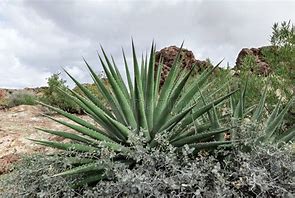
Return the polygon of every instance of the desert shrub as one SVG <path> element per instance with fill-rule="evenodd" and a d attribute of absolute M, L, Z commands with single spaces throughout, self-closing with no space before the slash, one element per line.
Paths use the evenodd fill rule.
<path fill-rule="evenodd" d="M 35 105 L 37 97 L 32 93 L 24 90 L 25 91 L 18 91 L 13 93 L 8 96 L 7 101 L 7 105 L 9 108 L 20 105 Z"/>
<path fill-rule="evenodd" d="M 67 96 L 61 91 L 68 92 L 68 87 L 65 85 L 66 81 L 60 78 L 60 74 L 56 73 L 58 74 L 54 74 L 48 78 L 48 88 L 43 91 L 43 94 L 39 101 L 41 101 L 51 105 L 59 108 L 68 112 L 75 113 L 79 113 L 82 111 L 81 110 L 77 104 L 73 101 L 68 99 Z"/>
<path fill-rule="evenodd" d="M 1 180 L 0 181 L 0 189 L 4 192 L 0 193 L 0 197 L 5 197 L 9 198 L 18 197 L 63 197 L 60 195 L 70 195 L 72 190 L 71 191 L 70 185 L 71 181 L 68 179 L 56 178 L 52 178 L 51 175 L 65 169 L 67 165 L 61 158 L 61 156 L 57 155 L 53 155 L 51 156 L 39 154 L 28 156 L 24 156 L 19 164 L 14 165 L 14 171 Z M 62 194 L 66 192 L 68 194 Z"/>
<path fill-rule="evenodd" d="M 294 192 L 293 188 L 295 169 L 294 153 L 287 147 L 279 149 L 272 146 L 257 146 L 250 152 L 246 153 L 239 150 L 241 145 L 237 145 L 230 150 L 216 150 L 212 153 L 203 152 L 199 152 L 197 156 L 192 156 L 193 150 L 188 147 L 183 147 L 180 151 L 170 146 L 163 145 L 164 150 L 154 149 L 149 149 L 138 145 L 134 150 L 130 157 L 139 161 L 131 167 L 123 164 L 113 164 L 109 170 L 108 173 L 111 180 L 106 180 L 90 185 L 86 185 L 76 189 L 70 188 L 76 181 L 71 177 L 52 177 L 52 175 L 64 170 L 71 165 L 65 161 L 72 153 L 67 153 L 51 156 L 46 156 L 42 155 L 26 158 L 22 162 L 10 176 L 0 182 L 1 184 L 7 187 L 2 197 L 121 197 L 213 197 L 291 197 Z M 107 155 L 102 159 L 102 163 L 112 164 Z M 89 156 L 96 155 L 91 153 L 85 153 L 79 155 Z"/>
<path fill-rule="evenodd" d="M 240 152 L 239 149 L 230 151 L 217 151 L 213 154 L 204 156 L 200 153 L 198 157 L 194 158 L 189 158 L 190 148 L 183 149 L 182 154 L 175 153 L 172 148 L 169 152 L 153 151 L 146 151 L 140 150 L 139 159 L 146 163 L 138 164 L 131 170 L 119 166 L 114 168 L 113 172 L 118 180 L 106 181 L 99 182 L 92 190 L 85 191 L 86 194 L 97 196 L 107 196 L 111 197 L 115 195 L 131 197 L 194 197 L 244 197 L 255 196 L 260 197 L 281 196 L 285 197 L 289 194 L 290 198 L 293 192 L 292 186 L 294 170 L 294 159 L 289 151 L 278 150 L 272 147 L 268 148 L 259 147 L 255 148 L 255 152 L 247 153 Z"/>
<path fill-rule="evenodd" d="M 228 176 L 228 179 L 231 183 L 231 185 L 235 190 L 242 197 L 292 197 L 294 190 L 293 186 L 295 169 L 294 168 L 294 152 L 291 151 L 290 147 L 287 147 L 280 149 L 272 145 L 264 146 L 261 145 L 257 146 L 253 146 L 253 150 L 248 153 L 242 152 L 241 149 L 234 149 L 230 155 L 228 161 L 224 161 Z"/>

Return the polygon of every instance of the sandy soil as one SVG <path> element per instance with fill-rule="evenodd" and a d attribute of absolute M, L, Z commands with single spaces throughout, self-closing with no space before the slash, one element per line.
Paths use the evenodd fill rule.
<path fill-rule="evenodd" d="M 67 128 L 41 115 L 41 114 L 46 112 L 46 109 L 40 106 L 34 106 L 22 105 L 6 110 L 1 110 L 0 113 L 0 175 L 10 170 L 10 164 L 19 160 L 21 155 L 34 153 L 39 152 L 51 152 L 54 150 L 43 146 L 38 145 L 27 139 L 27 138 L 36 139 L 40 139 L 58 141 L 64 141 L 63 138 L 51 135 L 38 131 L 33 127 L 38 127 L 42 128 L 62 130 L 69 131 Z M 67 119 L 59 115 L 54 115 L 53 117 L 64 120 Z M 85 115 L 81 118 L 89 120 L 89 118 Z"/>

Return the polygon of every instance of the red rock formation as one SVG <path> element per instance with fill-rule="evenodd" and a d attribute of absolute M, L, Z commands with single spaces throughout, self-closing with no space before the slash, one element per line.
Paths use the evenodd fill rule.
<path fill-rule="evenodd" d="M 258 67 L 256 68 L 254 72 L 254 68 L 252 68 L 253 70 L 253 72 L 258 73 L 256 74 L 267 76 L 271 72 L 271 68 L 270 66 L 265 59 L 263 53 L 262 53 L 264 49 L 272 47 L 273 46 L 263 46 L 265 47 L 255 48 L 244 48 L 240 51 L 236 60 L 236 68 L 239 69 L 242 67 L 243 63 L 243 59 L 247 56 L 253 56 Z"/>
<path fill-rule="evenodd" d="M 167 77 L 169 72 L 178 53 L 180 49 L 181 48 L 179 48 L 175 46 L 172 46 L 161 49 L 160 51 L 156 52 L 155 62 L 156 62 L 155 66 L 155 70 L 156 72 L 160 61 L 161 57 L 163 62 L 163 67 L 161 72 L 161 76 L 160 85 L 163 85 L 164 82 Z M 193 68 L 192 67 L 194 63 L 196 66 L 195 68 L 196 72 L 200 72 L 204 70 L 206 68 L 212 65 L 205 61 L 196 60 L 194 56 L 193 52 L 186 49 L 182 49 L 182 51 L 180 55 L 180 59 L 182 59 L 182 65 L 181 63 L 182 68 L 189 69 Z"/>

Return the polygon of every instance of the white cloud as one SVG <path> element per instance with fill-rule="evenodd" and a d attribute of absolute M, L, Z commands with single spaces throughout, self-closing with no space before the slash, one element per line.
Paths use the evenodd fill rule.
<path fill-rule="evenodd" d="M 96 52 L 101 42 L 106 50 L 112 53 L 118 63 L 122 63 L 121 46 L 125 47 L 127 55 L 130 55 L 130 39 L 133 35 L 138 51 L 138 56 L 143 51 L 147 50 L 152 40 L 155 39 L 158 49 L 170 45 L 179 45 L 185 39 L 185 47 L 193 51 L 197 58 L 202 59 L 209 57 L 216 63 L 223 58 L 233 64 L 240 49 L 244 47 L 254 47 L 268 44 L 268 37 L 271 33 L 271 27 L 274 22 L 288 20 L 295 22 L 294 1 L 229 1 L 225 0 L 215 1 L 137 1 L 84 1 L 80 0 L 70 1 L 65 0 L 39 1 L 34 0 L 20 1 L 9 1 L 1 0 L 0 5 L 0 87 L 20 87 L 45 85 L 45 78 L 51 74 L 61 71 L 61 67 L 65 67 L 75 76 L 84 82 L 90 79 L 83 66 L 82 55 L 86 58 L 90 64 L 94 66 L 97 71 L 101 70 Z"/>
<path fill-rule="evenodd" d="M 53 73 L 57 73 L 62 66 L 72 65 L 73 66 L 81 65 L 82 61 L 81 57 L 84 52 L 83 51 L 89 45 L 89 41 L 84 39 L 80 39 L 75 35 L 68 34 L 57 27 L 51 20 L 43 19 L 37 14 L 20 4 L 0 3 L 0 5 L 0 11 L 4 16 L 0 24 L 0 87 L 15 88 L 23 87 L 40 86 L 46 85 L 46 79 Z M 73 59 L 72 53 L 76 55 L 78 53 L 82 54 Z"/>

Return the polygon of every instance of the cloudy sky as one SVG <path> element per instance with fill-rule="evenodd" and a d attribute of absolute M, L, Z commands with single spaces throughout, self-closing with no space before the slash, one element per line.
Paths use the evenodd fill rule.
<path fill-rule="evenodd" d="M 284 1 L 266 0 L 231 1 L 227 0 L 198 0 L 192 1 L 162 0 L 128 1 L 102 0 L 96 1 L 90 0 L 0 0 L 0 88 L 15 88 L 32 87 L 46 85 L 46 78 L 52 74 L 61 71 L 61 67 L 66 68 L 69 72 L 85 83 L 90 79 L 86 71 L 81 56 L 85 57 L 88 61 L 97 71 L 101 71 L 96 52 L 99 48 L 99 42 L 120 63 L 122 59 L 120 47 L 124 47 L 128 55 L 130 54 L 131 37 L 133 37 L 139 54 L 148 49 L 152 40 L 156 41 L 158 49 L 171 45 L 180 45 L 184 39 L 186 48 L 192 50 L 198 59 L 204 59 L 208 57 L 216 63 L 223 58 L 232 65 L 240 49 L 244 47 L 256 47 L 269 44 L 269 37 L 271 33 L 272 23 L 287 20 L 295 21 L 295 0 Z"/>

